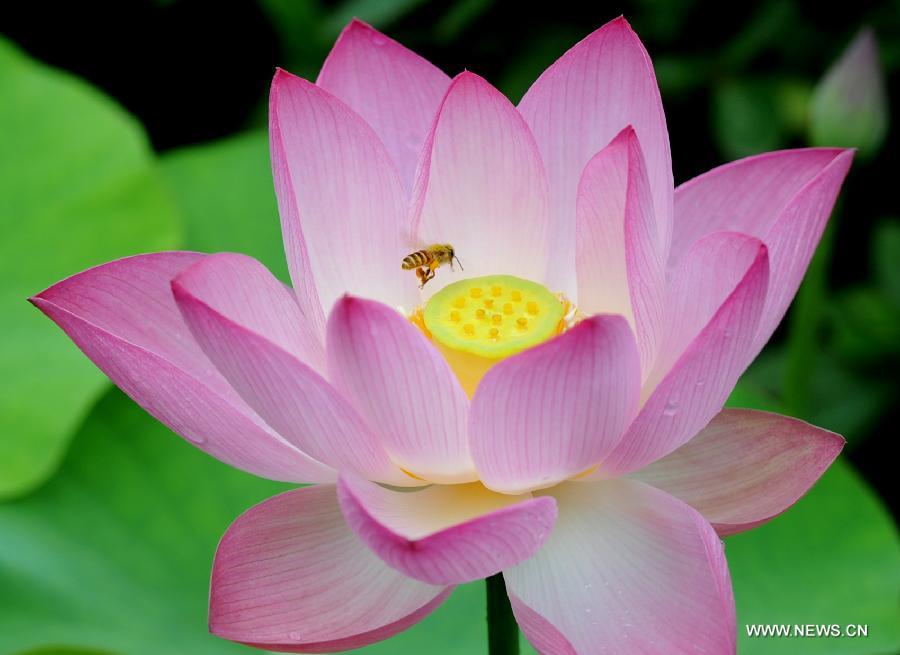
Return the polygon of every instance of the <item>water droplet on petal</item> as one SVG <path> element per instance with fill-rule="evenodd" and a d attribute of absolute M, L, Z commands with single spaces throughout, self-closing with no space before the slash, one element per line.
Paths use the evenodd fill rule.
<path fill-rule="evenodd" d="M 194 434 L 186 432 L 184 435 L 186 439 L 190 442 L 195 445 L 201 445 L 205 444 L 207 440 L 205 436 L 198 434 Z"/>
<path fill-rule="evenodd" d="M 663 414 L 667 416 L 675 416 L 678 412 L 678 404 L 675 400 L 671 400 L 666 403 Z"/>

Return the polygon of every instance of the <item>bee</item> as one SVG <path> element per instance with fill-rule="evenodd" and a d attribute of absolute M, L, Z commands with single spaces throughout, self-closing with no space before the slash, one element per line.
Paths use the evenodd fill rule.
<path fill-rule="evenodd" d="M 448 263 L 453 271 L 453 259 L 457 262 L 462 270 L 464 270 L 451 244 L 435 244 L 407 255 L 402 261 L 402 270 L 415 270 L 420 283 L 420 289 L 435 276 L 435 271 L 441 264 Z"/>

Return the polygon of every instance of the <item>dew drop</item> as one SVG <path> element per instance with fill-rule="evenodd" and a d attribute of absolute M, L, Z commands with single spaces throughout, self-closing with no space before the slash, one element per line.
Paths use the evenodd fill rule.
<path fill-rule="evenodd" d="M 205 444 L 207 440 L 205 436 L 197 434 L 189 433 L 185 433 L 185 438 L 193 444 L 197 445 L 201 445 Z"/>
<path fill-rule="evenodd" d="M 669 416 L 675 416 L 678 412 L 678 402 L 671 400 L 667 402 L 663 412 L 664 415 Z"/>

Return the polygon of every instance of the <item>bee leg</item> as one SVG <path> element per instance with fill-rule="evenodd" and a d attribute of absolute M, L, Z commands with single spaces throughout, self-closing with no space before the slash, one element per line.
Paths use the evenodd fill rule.
<path fill-rule="evenodd" d="M 427 270 L 423 269 L 417 269 L 423 272 L 419 276 L 421 282 L 420 289 L 424 288 L 425 284 L 436 276 L 433 268 L 430 265 Z"/>

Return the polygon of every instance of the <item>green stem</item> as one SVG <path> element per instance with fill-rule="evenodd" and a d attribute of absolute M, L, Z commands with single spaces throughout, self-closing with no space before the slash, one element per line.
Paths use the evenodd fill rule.
<path fill-rule="evenodd" d="M 828 292 L 828 273 L 830 266 L 840 202 L 838 201 L 793 304 L 788 325 L 787 344 L 787 356 L 784 386 L 785 402 L 792 415 L 811 420 L 812 404 L 812 383 L 820 354 L 820 338 Z"/>
<path fill-rule="evenodd" d="M 489 655 L 519 655 L 519 644 L 518 627 L 510 604 L 502 574 L 498 573 L 486 579 L 488 639 Z"/>

